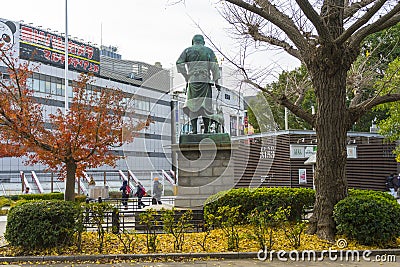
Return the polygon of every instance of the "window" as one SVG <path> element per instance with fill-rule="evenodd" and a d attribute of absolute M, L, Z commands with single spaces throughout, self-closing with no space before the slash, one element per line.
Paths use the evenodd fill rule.
<path fill-rule="evenodd" d="M 139 110 L 150 111 L 150 102 L 149 100 L 139 99 L 135 99 L 135 108 Z"/>
<path fill-rule="evenodd" d="M 56 95 L 62 96 L 63 95 L 64 85 L 61 83 L 57 83 L 56 86 Z"/>
<path fill-rule="evenodd" d="M 50 94 L 51 92 L 51 83 L 49 77 L 48 77 L 45 82 L 45 93 Z"/>
<path fill-rule="evenodd" d="M 41 79 L 39 81 L 39 92 L 43 92 L 44 94 L 45 90 L 45 81 Z"/>

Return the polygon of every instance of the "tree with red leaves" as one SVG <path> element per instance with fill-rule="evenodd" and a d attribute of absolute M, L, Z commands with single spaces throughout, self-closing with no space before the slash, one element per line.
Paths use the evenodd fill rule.
<path fill-rule="evenodd" d="M 45 119 L 43 115 L 45 107 L 37 102 L 34 97 L 34 91 L 28 87 L 27 81 L 33 72 L 28 62 L 21 62 L 0 47 L 0 61 L 8 68 L 10 79 L 0 81 L 0 123 L 1 127 L 0 136 L 0 156 L 18 156 L 29 153 L 29 159 L 27 163 L 32 164 L 41 163 L 47 165 L 52 170 L 60 170 L 60 178 L 66 178 L 65 200 L 74 201 L 75 193 L 75 179 L 82 176 L 83 171 L 88 168 L 94 168 L 104 165 L 116 166 L 116 161 L 121 158 L 112 150 L 126 143 L 133 142 L 136 133 L 148 126 L 151 121 L 150 116 L 146 121 L 137 119 L 132 116 L 133 112 L 130 108 L 129 100 L 122 91 L 116 88 L 100 88 L 88 90 L 87 84 L 94 84 L 94 78 L 88 74 L 81 74 L 78 80 L 73 83 L 73 97 L 66 115 L 60 108 Z"/>

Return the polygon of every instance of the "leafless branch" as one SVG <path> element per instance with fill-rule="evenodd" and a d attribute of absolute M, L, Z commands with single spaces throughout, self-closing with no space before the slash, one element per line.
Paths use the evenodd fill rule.
<path fill-rule="evenodd" d="M 331 41 L 331 38 L 329 32 L 327 28 L 323 22 L 320 17 L 314 9 L 310 2 L 306 0 L 296 0 L 296 1 L 301 9 L 307 17 L 312 23 L 315 27 L 321 39 L 328 41 Z"/>
<path fill-rule="evenodd" d="M 378 19 L 374 22 L 365 26 L 356 32 L 349 38 L 350 42 L 350 46 L 354 47 L 358 47 L 359 45 L 365 37 L 369 35 L 389 27 L 394 25 L 400 21 L 400 3 L 397 3 L 390 11 L 383 15 Z"/>
<path fill-rule="evenodd" d="M 363 0 L 358 2 L 357 2 L 350 4 L 352 5 L 346 6 L 345 5 L 344 14 L 344 18 L 345 20 L 351 17 L 360 10 L 360 9 L 365 7 L 377 0 Z"/>
<path fill-rule="evenodd" d="M 278 10 L 277 7 L 267 0 L 255 0 L 253 5 L 245 1 L 237 0 L 225 0 L 228 2 L 239 7 L 244 9 L 261 17 L 273 24 L 283 31 L 294 44 L 298 49 L 307 49 L 307 42 L 289 16 Z"/>
<path fill-rule="evenodd" d="M 361 27 L 367 23 L 381 8 L 386 2 L 388 0 L 378 0 L 363 16 L 354 23 L 335 40 L 337 44 L 341 44 L 345 42 L 349 37 Z"/>

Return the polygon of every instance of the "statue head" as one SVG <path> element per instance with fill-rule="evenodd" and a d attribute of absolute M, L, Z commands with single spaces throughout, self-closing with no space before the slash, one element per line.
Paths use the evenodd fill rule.
<path fill-rule="evenodd" d="M 202 35 L 198 34 L 196 35 L 192 38 L 192 45 L 197 44 L 205 45 L 203 44 L 205 44 L 204 37 Z"/>

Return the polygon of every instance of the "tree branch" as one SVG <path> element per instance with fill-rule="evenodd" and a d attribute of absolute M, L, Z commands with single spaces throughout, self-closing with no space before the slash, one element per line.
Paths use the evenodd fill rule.
<path fill-rule="evenodd" d="M 297 49 L 293 48 L 293 46 L 286 42 L 278 39 L 271 36 L 266 36 L 262 34 L 258 31 L 258 27 L 255 25 L 248 25 L 248 34 L 252 36 L 255 41 L 265 42 L 270 44 L 276 46 L 283 48 L 286 52 L 294 57 L 298 58 L 301 62 L 303 60 L 302 59 L 301 55 Z"/>
<path fill-rule="evenodd" d="M 285 32 L 288 37 L 295 45 L 299 50 L 307 50 L 308 44 L 298 29 L 290 18 L 286 15 L 277 9 L 270 1 L 266 0 L 254 0 L 260 7 L 259 7 L 254 4 L 252 5 L 244 1 L 240 0 L 225 0 L 228 2 L 258 15 L 262 17 L 270 22 Z"/>
<path fill-rule="evenodd" d="M 314 9 L 310 2 L 306 0 L 296 0 L 297 3 L 306 16 L 312 23 L 315 27 L 321 39 L 328 41 L 332 41 L 329 32 L 328 28 L 325 25 L 318 14 Z"/>
<path fill-rule="evenodd" d="M 284 95 L 277 96 L 270 91 L 262 87 L 258 84 L 250 80 L 245 80 L 243 81 L 249 84 L 250 84 L 256 88 L 267 94 L 277 103 L 287 108 L 294 114 L 300 118 L 304 119 L 309 124 L 314 126 L 315 124 L 315 119 L 313 115 L 311 113 L 307 112 L 301 107 L 293 103 Z"/>
<path fill-rule="evenodd" d="M 349 107 L 350 117 L 353 123 L 355 122 L 368 111 L 372 109 L 374 107 L 381 104 L 393 102 L 398 101 L 400 100 L 400 94 L 387 94 L 385 95 L 379 96 L 375 96 L 362 102 L 354 107 L 350 108 Z"/>
<path fill-rule="evenodd" d="M 359 19 L 354 23 L 338 37 L 335 41 L 340 45 L 346 41 L 349 37 L 361 27 L 367 23 L 380 9 L 386 2 L 388 0 L 379 0 Z"/>
<path fill-rule="evenodd" d="M 344 19 L 350 18 L 352 16 L 362 8 L 367 6 L 368 5 L 372 3 L 377 0 L 363 0 L 359 2 L 352 3 L 349 7 L 345 8 L 344 13 Z"/>
<path fill-rule="evenodd" d="M 371 34 L 379 31 L 386 28 L 394 25 L 400 21 L 400 3 L 398 3 L 393 9 L 381 17 L 376 21 L 373 23 L 366 26 L 355 33 L 349 38 L 350 42 L 350 46 L 354 47 L 358 47 L 364 38 Z"/>

